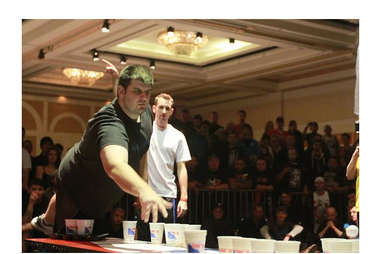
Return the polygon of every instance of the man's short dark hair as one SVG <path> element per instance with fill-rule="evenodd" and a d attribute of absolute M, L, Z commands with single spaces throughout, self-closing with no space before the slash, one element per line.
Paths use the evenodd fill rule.
<path fill-rule="evenodd" d="M 282 116 L 278 116 L 276 119 L 276 122 L 280 122 L 284 123 L 284 118 Z"/>
<path fill-rule="evenodd" d="M 47 136 L 43 137 L 40 141 L 40 146 L 41 148 L 44 144 L 49 143 L 52 145 L 54 144 L 54 143 L 51 137 Z"/>
<path fill-rule="evenodd" d="M 122 85 L 125 89 L 126 88 L 130 85 L 131 81 L 132 80 L 136 80 L 140 81 L 146 85 L 152 87 L 154 82 L 153 75 L 149 67 L 142 65 L 130 65 L 128 66 L 127 66 L 121 71 L 118 83 L 118 85 Z"/>
<path fill-rule="evenodd" d="M 244 113 L 242 114 L 246 117 L 247 114 L 245 110 L 240 110 L 237 112 L 242 113 Z"/>

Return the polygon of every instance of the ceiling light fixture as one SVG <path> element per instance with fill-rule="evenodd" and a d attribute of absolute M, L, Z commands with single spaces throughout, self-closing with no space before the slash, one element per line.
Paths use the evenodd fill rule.
<path fill-rule="evenodd" d="M 105 33 L 106 33 L 110 31 L 109 26 L 109 24 L 108 19 L 105 19 L 103 25 L 102 29 L 100 30 Z"/>
<path fill-rule="evenodd" d="M 102 72 L 91 71 L 79 69 L 80 68 L 64 68 L 63 73 L 66 77 L 70 79 L 70 82 L 74 84 L 78 84 L 79 82 L 83 82 L 88 84 L 89 86 L 93 85 L 96 81 L 104 76 L 104 73 Z"/>
<path fill-rule="evenodd" d="M 120 57 L 120 64 L 125 65 L 127 60 L 127 58 L 123 55 L 121 56 Z"/>
<path fill-rule="evenodd" d="M 186 31 L 178 30 L 174 30 L 171 26 L 166 31 L 160 32 L 157 37 L 159 43 L 163 44 L 170 50 L 176 54 L 179 55 L 191 56 L 193 54 L 200 48 L 206 45 L 208 41 L 207 35 L 204 35 L 200 32 L 195 33 L 195 32 Z M 169 35 L 173 33 L 173 36 Z"/>
<path fill-rule="evenodd" d="M 235 39 L 234 38 L 230 38 L 229 41 L 232 45 L 233 44 L 235 43 Z"/>
<path fill-rule="evenodd" d="M 156 66 L 155 65 L 155 61 L 154 60 L 150 60 L 150 69 L 155 70 Z"/>
<path fill-rule="evenodd" d="M 93 61 L 99 61 L 99 54 L 97 50 L 93 50 Z"/>
<path fill-rule="evenodd" d="M 45 58 L 45 54 L 44 49 L 40 49 L 38 57 L 40 59 L 44 59 Z"/>

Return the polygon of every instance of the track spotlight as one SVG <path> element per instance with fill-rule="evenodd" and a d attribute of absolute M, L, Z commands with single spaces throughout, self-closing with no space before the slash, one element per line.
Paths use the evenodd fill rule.
<path fill-rule="evenodd" d="M 170 26 L 170 27 L 167 28 L 168 37 L 173 37 L 174 35 L 175 28 L 174 30 L 174 28 Z"/>
<path fill-rule="evenodd" d="M 93 61 L 99 61 L 99 52 L 97 50 L 93 50 Z"/>
<path fill-rule="evenodd" d="M 45 58 L 45 54 L 44 49 L 40 49 L 38 57 L 40 59 L 44 59 Z"/>
<path fill-rule="evenodd" d="M 100 30 L 105 33 L 110 31 L 109 28 L 109 24 L 108 19 L 105 19 L 103 25 L 102 29 Z"/>
<path fill-rule="evenodd" d="M 201 32 L 197 32 L 196 35 L 196 42 L 200 44 L 202 41 L 203 34 Z"/>
<path fill-rule="evenodd" d="M 235 43 L 235 39 L 234 38 L 230 38 L 229 41 L 232 45 L 233 44 Z"/>
<path fill-rule="evenodd" d="M 120 64 L 125 65 L 127 60 L 127 58 L 126 57 L 122 55 L 120 58 Z"/>
<path fill-rule="evenodd" d="M 150 62 L 150 68 L 153 70 L 156 68 L 155 63 L 154 59 L 153 61 L 152 59 Z"/>

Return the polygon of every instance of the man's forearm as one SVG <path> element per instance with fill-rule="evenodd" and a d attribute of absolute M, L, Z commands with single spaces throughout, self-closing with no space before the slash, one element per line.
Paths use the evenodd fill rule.
<path fill-rule="evenodd" d="M 181 163 L 177 163 L 177 171 L 179 184 L 180 190 L 180 199 L 188 200 L 187 188 L 188 190 L 188 179 L 187 170 L 184 162 L 179 162 Z"/>
<path fill-rule="evenodd" d="M 356 167 L 357 159 L 356 157 L 352 157 L 348 165 L 347 166 L 346 172 L 346 176 L 348 180 L 353 180 L 355 178 L 356 174 Z"/>
<path fill-rule="evenodd" d="M 140 162 L 140 168 L 139 173 L 142 178 L 147 182 L 148 182 L 148 168 L 147 157 L 147 153 L 145 153 L 145 154 L 142 158 Z"/>

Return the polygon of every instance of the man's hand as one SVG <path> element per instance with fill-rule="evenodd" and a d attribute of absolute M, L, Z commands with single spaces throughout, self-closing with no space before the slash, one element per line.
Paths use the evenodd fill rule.
<path fill-rule="evenodd" d="M 286 235 L 283 240 L 284 241 L 289 241 L 289 240 L 291 236 L 290 235 Z"/>
<path fill-rule="evenodd" d="M 332 228 L 334 227 L 334 225 L 333 221 L 328 221 L 327 225 Z"/>
<path fill-rule="evenodd" d="M 187 211 L 188 207 L 187 209 L 187 201 L 180 200 L 178 203 L 177 210 L 177 217 L 179 218 L 185 215 Z"/>
<path fill-rule="evenodd" d="M 105 63 L 106 63 L 106 72 L 112 74 L 110 75 L 114 75 L 119 76 L 119 72 L 115 66 L 110 62 L 104 59 L 101 60 Z"/>
<path fill-rule="evenodd" d="M 139 201 L 141 205 L 141 218 L 146 224 L 149 220 L 150 214 L 152 214 L 152 220 L 153 222 L 157 222 L 158 218 L 158 212 L 162 212 L 163 217 L 167 218 L 168 214 L 166 209 L 172 208 L 172 204 L 166 201 L 156 194 L 151 188 L 145 190 L 139 194 Z"/>
<path fill-rule="evenodd" d="M 33 204 L 34 205 L 37 201 L 39 197 L 37 193 L 35 192 L 31 192 L 29 198 L 29 203 Z"/>

